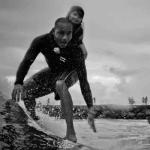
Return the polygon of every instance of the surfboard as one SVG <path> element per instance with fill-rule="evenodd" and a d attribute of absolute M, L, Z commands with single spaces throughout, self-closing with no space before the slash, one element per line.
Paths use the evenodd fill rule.
<path fill-rule="evenodd" d="M 49 136 L 49 138 L 52 138 L 56 140 L 57 141 L 58 149 L 65 150 L 99 150 L 97 149 L 92 147 L 79 143 L 72 142 L 68 140 L 66 140 L 58 136 L 53 134 L 45 129 L 41 126 L 42 122 L 41 124 L 40 120 L 36 121 L 31 118 L 29 114 L 25 108 L 26 107 L 22 107 L 22 105 L 18 105 L 23 109 L 25 113 L 28 118 L 28 122 L 29 126 L 31 126 L 37 129 L 37 130 L 42 132 Z"/>

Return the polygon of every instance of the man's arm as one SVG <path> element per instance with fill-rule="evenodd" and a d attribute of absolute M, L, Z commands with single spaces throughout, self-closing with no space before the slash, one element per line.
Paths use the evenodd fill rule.
<path fill-rule="evenodd" d="M 40 41 L 36 38 L 37 39 L 34 39 L 26 53 L 22 61 L 19 66 L 18 70 L 17 71 L 15 85 L 18 84 L 22 84 L 23 86 L 23 81 L 31 65 L 32 64 L 39 53 L 40 52 L 39 47 L 39 42 L 37 41 Z"/>
<path fill-rule="evenodd" d="M 81 90 L 84 98 L 88 107 L 88 122 L 94 133 L 95 131 L 96 133 L 96 129 L 94 121 L 94 113 L 95 115 L 93 104 L 92 95 L 91 91 L 87 78 L 87 73 L 86 69 L 85 62 L 82 50 L 81 49 L 76 47 L 73 51 L 72 56 L 73 54 L 73 59 L 76 70 L 77 73 L 79 78 Z"/>
<path fill-rule="evenodd" d="M 85 63 L 84 57 L 83 53 L 81 49 L 76 47 L 77 48 L 73 48 L 73 54 L 72 52 L 73 58 L 73 62 L 75 66 L 76 70 L 77 73 L 79 78 L 81 90 L 83 96 L 85 100 L 88 107 L 89 108 L 93 106 L 92 94 L 91 91 L 87 78 L 87 73 Z"/>

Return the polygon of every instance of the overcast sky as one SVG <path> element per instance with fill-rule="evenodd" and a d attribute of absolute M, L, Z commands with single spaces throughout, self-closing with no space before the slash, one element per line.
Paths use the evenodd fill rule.
<path fill-rule="evenodd" d="M 93 95 L 96 99 L 97 104 L 107 103 L 124 104 L 128 104 L 128 97 L 133 97 L 137 104 L 141 104 L 141 98 L 146 95 L 150 100 L 150 1 L 148 0 L 92 0 L 25 0 L 1 0 L 0 3 L 0 77 L 7 77 L 10 81 L 15 78 L 16 71 L 20 63 L 32 40 L 37 36 L 49 32 L 54 25 L 55 20 L 58 18 L 66 15 L 71 6 L 76 5 L 82 6 L 85 12 L 84 22 L 85 26 L 84 42 L 88 52 L 88 57 L 86 61 L 86 65 L 88 74 L 88 77 Z M 45 62 L 44 57 L 40 54 L 32 66 L 27 76 L 27 78 L 39 70 L 48 66 Z M 81 94 L 79 84 L 74 85 L 70 90 L 75 104 L 80 103 L 85 104 L 85 103 Z"/>

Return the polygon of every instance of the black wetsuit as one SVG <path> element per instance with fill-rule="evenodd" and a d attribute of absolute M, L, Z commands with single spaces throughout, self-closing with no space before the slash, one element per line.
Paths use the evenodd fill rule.
<path fill-rule="evenodd" d="M 73 43 L 79 46 L 81 44 L 83 44 L 83 23 L 82 23 L 80 24 L 79 24 L 73 27 L 73 30 L 71 42 L 69 44 Z M 66 83 L 70 85 L 67 86 L 69 87 L 75 83 L 77 81 L 78 77 L 76 72 L 75 71 L 70 73 L 69 72 L 69 77 L 67 77 L 68 81 L 67 79 L 68 82 Z M 55 99 L 56 100 L 60 100 L 60 97 L 56 90 L 54 91 Z M 44 72 L 49 72 L 49 68 L 45 68 Z M 50 34 L 54 33 L 54 27 L 50 32 Z M 68 76 L 67 73 L 66 75 Z M 63 77 L 65 77 L 64 75 Z"/>
<path fill-rule="evenodd" d="M 54 48 L 59 47 L 55 41 L 54 42 L 54 37 L 52 33 L 51 32 L 44 35 L 38 37 L 34 39 L 24 58 L 19 67 L 17 72 L 15 84 L 23 84 L 24 77 L 25 77 L 31 65 L 34 61 L 38 54 L 41 53 L 43 54 L 47 63 L 49 67 L 49 71 L 45 71 L 44 69 L 35 74 L 24 82 L 24 86 L 26 89 L 28 94 L 28 98 L 27 102 L 25 99 L 25 104 L 28 110 L 34 108 L 36 103 L 35 102 L 35 98 L 37 98 L 51 93 L 54 92 L 55 88 L 55 84 L 57 80 L 61 80 L 61 79 L 65 80 L 66 84 L 68 88 L 74 84 L 78 79 L 74 79 L 73 83 L 70 83 L 69 79 L 67 79 L 66 76 L 69 78 L 67 74 L 72 72 L 76 73 L 79 79 L 82 93 L 88 107 L 89 107 L 93 106 L 91 90 L 90 89 L 89 84 L 87 80 L 87 76 L 84 58 L 82 50 L 75 44 L 71 43 L 65 48 L 61 49 L 61 53 L 57 54 L 54 52 Z M 73 77 L 71 76 L 70 76 L 71 79 Z"/>

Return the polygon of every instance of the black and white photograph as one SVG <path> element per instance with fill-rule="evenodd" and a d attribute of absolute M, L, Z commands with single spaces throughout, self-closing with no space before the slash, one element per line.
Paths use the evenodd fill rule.
<path fill-rule="evenodd" d="M 150 49 L 150 0 L 1 0 L 0 3 L 0 150 L 150 150 Z"/>

